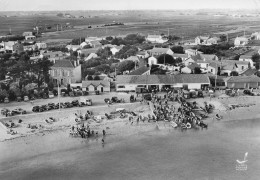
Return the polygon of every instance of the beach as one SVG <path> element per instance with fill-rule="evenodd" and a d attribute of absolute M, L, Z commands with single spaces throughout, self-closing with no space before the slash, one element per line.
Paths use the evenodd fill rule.
<path fill-rule="evenodd" d="M 59 121 L 50 125 L 50 129 L 38 130 L 35 132 L 25 132 L 25 136 L 7 140 L 0 142 L 0 173 L 1 179 L 98 179 L 201 179 L 259 179 L 260 171 L 258 170 L 260 166 L 260 144 L 259 97 L 249 97 L 243 96 L 239 97 L 218 99 L 219 98 L 191 99 L 199 103 L 206 101 L 213 104 L 215 108 L 214 112 L 204 121 L 209 125 L 208 129 L 192 129 L 184 131 L 172 128 L 170 125 L 164 122 L 155 123 L 141 122 L 131 125 L 127 118 L 122 119 L 118 118 L 111 120 L 104 120 L 100 123 L 94 122 L 90 123 L 90 128 L 99 131 L 99 137 L 86 139 L 70 137 L 69 132 L 73 123 L 73 112 L 63 112 L 56 115 Z M 146 116 L 150 112 L 149 105 L 138 103 L 118 105 L 128 110 L 132 110 Z M 236 171 L 237 159 L 243 160 L 245 152 L 248 152 L 247 171 Z M 117 108 L 116 104 L 112 106 L 92 109 L 95 115 L 113 111 Z M 240 107 L 230 110 L 229 104 L 243 104 L 245 105 L 252 104 L 248 107 Z M 101 132 L 104 128 L 107 133 L 104 144 L 101 143 L 102 136 Z M 220 120 L 216 120 L 213 115 L 217 113 L 224 117 Z M 31 115 L 28 121 L 31 122 L 36 118 Z M 35 122 L 36 123 L 43 123 L 42 119 Z M 83 108 L 80 112 L 84 113 Z M 175 101 L 173 104 L 178 105 Z"/>

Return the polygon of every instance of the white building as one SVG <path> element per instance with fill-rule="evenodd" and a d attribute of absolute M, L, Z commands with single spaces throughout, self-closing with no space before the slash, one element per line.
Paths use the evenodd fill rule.
<path fill-rule="evenodd" d="M 161 35 L 148 35 L 146 39 L 146 41 L 148 41 L 154 43 L 164 43 L 168 41 L 167 39 L 163 39 Z"/>
<path fill-rule="evenodd" d="M 248 44 L 248 38 L 244 37 L 236 37 L 234 41 L 234 45 L 237 47 L 240 46 L 244 46 Z"/>

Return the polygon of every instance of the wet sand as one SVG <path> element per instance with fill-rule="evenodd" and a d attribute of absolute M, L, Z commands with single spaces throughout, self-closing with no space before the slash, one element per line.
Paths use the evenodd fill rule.
<path fill-rule="evenodd" d="M 51 179 L 96 179 L 100 180 L 117 179 L 131 179 L 135 180 L 140 179 L 176 179 L 180 180 L 189 179 L 201 180 L 212 179 L 216 180 L 221 179 L 259 179 L 260 175 L 260 119 L 251 119 L 253 120 L 225 121 L 212 121 L 208 130 L 191 130 L 182 132 L 178 130 L 165 128 L 162 123 L 159 126 L 159 130 L 155 130 L 155 124 L 153 124 L 149 130 L 127 136 L 107 136 L 104 148 L 99 140 L 88 140 L 77 138 L 69 138 L 67 132 L 63 131 L 29 137 L 2 142 L 0 149 L 0 173 L 1 179 L 7 180 L 40 179 L 46 180 Z M 247 163 L 248 171 L 235 171 L 237 159 L 243 160 L 245 151 L 249 153 Z M 126 128 L 139 128 L 126 125 Z"/>

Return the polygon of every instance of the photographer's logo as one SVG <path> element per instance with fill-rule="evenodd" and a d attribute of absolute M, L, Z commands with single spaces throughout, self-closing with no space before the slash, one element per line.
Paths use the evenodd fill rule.
<path fill-rule="evenodd" d="M 247 160 L 248 152 L 246 152 L 244 156 L 244 159 L 242 160 L 236 160 L 237 164 L 236 165 L 236 170 L 239 171 L 243 171 L 247 170 L 247 164 L 245 163 L 249 160 Z"/>

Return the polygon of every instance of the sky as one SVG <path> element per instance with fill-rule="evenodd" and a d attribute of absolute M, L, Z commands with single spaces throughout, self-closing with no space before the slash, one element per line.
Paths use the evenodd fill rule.
<path fill-rule="evenodd" d="M 127 10 L 152 9 L 156 10 L 173 9 L 249 9 L 260 10 L 260 0 L 0 0 L 0 11 L 42 11 L 46 10 L 50 11 L 55 10 Z"/>

